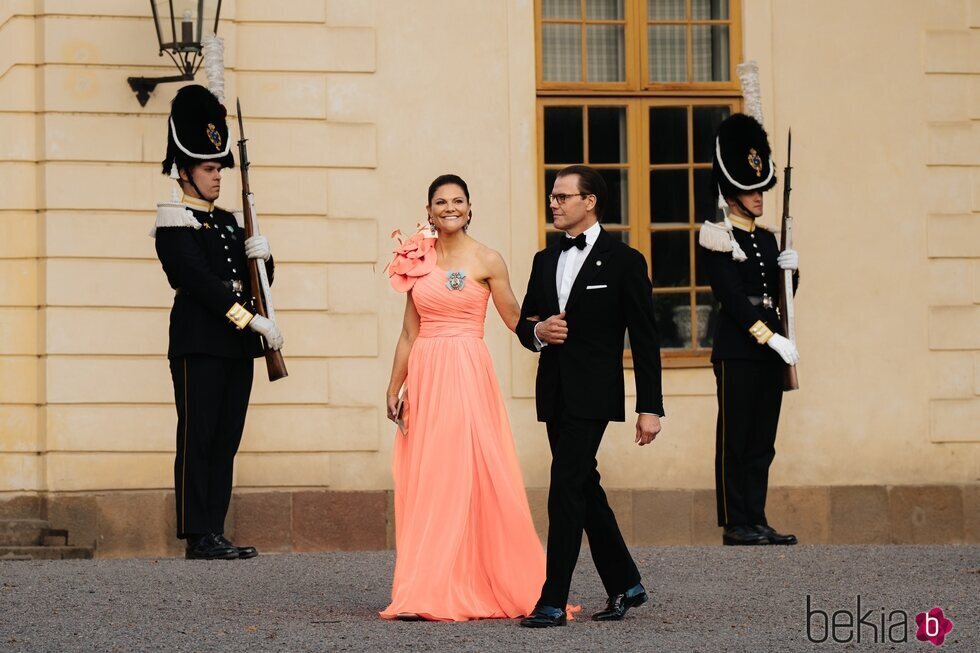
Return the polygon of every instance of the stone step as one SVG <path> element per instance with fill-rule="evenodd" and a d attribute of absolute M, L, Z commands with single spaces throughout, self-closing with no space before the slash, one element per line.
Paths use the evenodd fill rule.
<path fill-rule="evenodd" d="M 93 559 L 93 549 L 85 547 L 55 546 L 0 546 L 0 562 L 20 560 L 57 560 L 80 559 Z"/>
<path fill-rule="evenodd" d="M 31 546 L 44 544 L 44 540 L 48 530 L 48 522 L 38 519 L 5 519 L 0 521 L 0 546 Z"/>

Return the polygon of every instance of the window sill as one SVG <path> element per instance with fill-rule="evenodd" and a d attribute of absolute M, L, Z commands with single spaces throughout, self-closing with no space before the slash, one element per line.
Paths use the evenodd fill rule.
<path fill-rule="evenodd" d="M 693 355 L 689 355 L 661 354 L 661 364 L 663 369 L 681 369 L 704 368 L 711 368 L 710 351 L 701 354 Z M 624 355 L 624 368 L 632 370 L 634 366 L 631 351 L 626 351 Z"/>

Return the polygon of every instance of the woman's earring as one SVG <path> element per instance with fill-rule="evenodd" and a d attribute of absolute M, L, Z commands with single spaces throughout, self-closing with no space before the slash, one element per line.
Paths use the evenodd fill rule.
<path fill-rule="evenodd" d="M 468 232 L 468 229 L 473 216 L 472 211 L 470 211 L 469 214 L 469 218 L 463 229 L 465 231 L 463 232 Z"/>
<path fill-rule="evenodd" d="M 433 222 L 429 222 L 430 227 L 430 231 L 431 235 L 435 236 L 437 232 L 436 228 Z"/>

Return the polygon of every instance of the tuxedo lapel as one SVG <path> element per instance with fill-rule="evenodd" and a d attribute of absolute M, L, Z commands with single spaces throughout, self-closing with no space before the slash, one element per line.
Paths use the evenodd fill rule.
<path fill-rule="evenodd" d="M 560 312 L 559 307 L 558 290 L 556 280 L 558 262 L 562 251 L 559 245 L 556 244 L 547 250 L 547 254 L 543 268 L 543 282 L 546 289 L 545 294 L 546 305 L 551 314 L 556 314 Z"/>
<path fill-rule="evenodd" d="M 600 229 L 599 235 L 588 256 L 584 262 L 571 288 L 566 306 L 566 310 L 573 305 L 583 292 L 585 287 L 591 282 L 601 269 L 603 258 L 610 245 L 611 237 L 604 229 Z"/>

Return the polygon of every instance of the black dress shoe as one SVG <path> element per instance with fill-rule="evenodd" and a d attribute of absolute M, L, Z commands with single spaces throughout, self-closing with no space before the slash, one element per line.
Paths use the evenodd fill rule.
<path fill-rule="evenodd" d="M 235 545 L 226 538 L 225 538 L 223 534 L 219 534 L 215 536 L 215 540 L 220 544 L 230 547 L 238 552 L 238 559 L 248 559 L 256 557 L 258 554 L 257 548 L 249 546 L 240 547 Z"/>
<path fill-rule="evenodd" d="M 520 625 L 524 627 L 535 628 L 543 628 L 550 627 L 565 626 L 567 621 L 567 616 L 565 610 L 553 607 L 541 605 L 537 605 L 531 615 L 521 620 Z"/>
<path fill-rule="evenodd" d="M 731 546 L 734 545 L 767 545 L 770 543 L 768 537 L 754 529 L 746 526 L 728 526 L 724 528 L 723 539 L 723 544 Z"/>
<path fill-rule="evenodd" d="M 207 534 L 196 538 L 193 540 L 189 539 L 187 547 L 185 551 L 185 558 L 189 560 L 226 560 L 237 559 L 239 555 L 238 551 L 233 547 L 218 542 L 215 535 L 211 534 Z"/>
<path fill-rule="evenodd" d="M 797 537 L 792 534 L 781 534 L 769 526 L 767 525 L 757 525 L 753 528 L 760 534 L 767 538 L 769 543 L 775 545 L 794 545 L 798 543 Z"/>
<path fill-rule="evenodd" d="M 642 605 L 648 600 L 648 596 L 642 584 L 637 584 L 624 593 L 608 597 L 607 605 L 604 610 L 595 613 L 591 616 L 593 621 L 615 621 L 623 619 L 628 609 Z"/>

